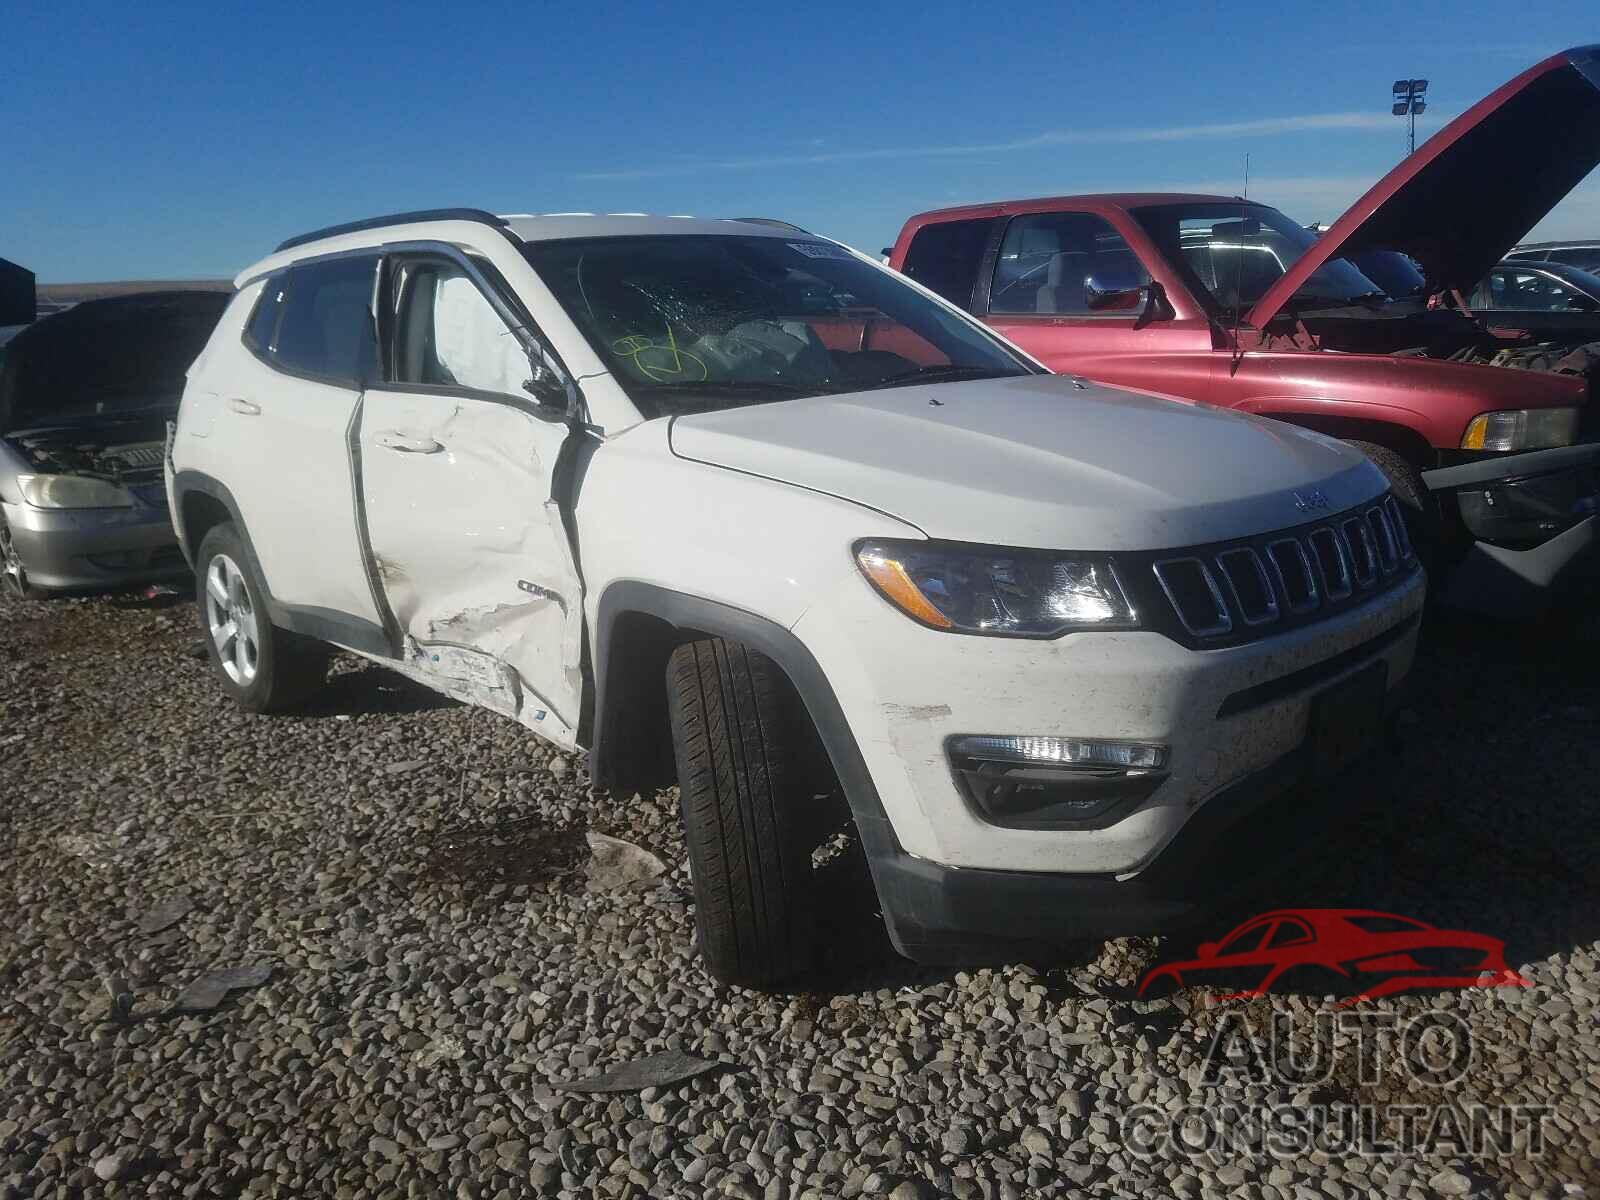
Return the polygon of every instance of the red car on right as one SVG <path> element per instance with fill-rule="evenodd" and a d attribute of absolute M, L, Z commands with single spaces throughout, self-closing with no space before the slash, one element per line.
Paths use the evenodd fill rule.
<path fill-rule="evenodd" d="M 1503 614 L 1538 609 L 1556 584 L 1592 571 L 1600 535 L 1600 382 L 1600 319 L 1541 326 L 1541 318 L 1474 315 L 1467 297 L 1503 255 L 1600 161 L 1600 46 L 1558 53 L 1516 77 L 1453 121 L 1380 181 L 1320 237 L 1269 206 L 1235 197 L 1148 193 L 1065 197 L 975 205 L 920 214 L 907 221 L 890 253 L 890 265 L 979 317 L 1051 369 L 1162 396 L 1270 416 L 1357 444 L 1386 473 L 1411 510 L 1414 540 L 1427 554 L 1449 600 Z"/>

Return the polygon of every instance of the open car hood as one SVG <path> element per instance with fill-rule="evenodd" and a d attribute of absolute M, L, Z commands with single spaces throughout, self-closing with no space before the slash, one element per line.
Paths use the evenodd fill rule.
<path fill-rule="evenodd" d="M 26 326 L 7 343 L 0 361 L 0 433 L 59 424 L 93 422 L 96 417 L 164 406 L 177 409 L 188 369 L 208 339 L 230 297 L 222 292 L 173 290 L 86 301 Z"/>
<path fill-rule="evenodd" d="M 1600 162 L 1600 44 L 1559 52 L 1517 76 L 1449 123 L 1373 186 L 1264 294 L 1247 316 L 1248 323 L 1261 329 L 1324 262 L 1371 250 L 1398 250 L 1419 262 L 1431 291 L 1471 288 Z"/>

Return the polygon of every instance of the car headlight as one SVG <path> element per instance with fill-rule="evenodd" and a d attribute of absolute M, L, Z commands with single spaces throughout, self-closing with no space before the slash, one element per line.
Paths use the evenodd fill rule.
<path fill-rule="evenodd" d="M 34 507 L 52 509 L 108 508 L 131 507 L 134 499 L 126 488 L 106 480 L 88 476 L 66 474 L 24 475 L 17 476 L 18 487 L 25 502 Z"/>
<path fill-rule="evenodd" d="M 1560 408 L 1504 410 L 1481 413 L 1470 421 L 1461 442 L 1461 449 L 1491 451 L 1522 451 L 1570 445 L 1576 440 L 1581 410 L 1572 406 Z"/>
<path fill-rule="evenodd" d="M 1107 557 L 1012 549 L 968 544 L 871 539 L 855 546 L 857 565 L 882 596 L 912 618 L 932 628 L 963 633 L 1026 637 L 1049 637 L 1074 628 L 1136 628 L 1138 620 Z"/>

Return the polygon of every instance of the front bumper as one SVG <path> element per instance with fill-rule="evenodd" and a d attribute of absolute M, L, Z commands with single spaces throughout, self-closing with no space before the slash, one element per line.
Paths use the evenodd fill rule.
<path fill-rule="evenodd" d="M 1317 623 L 1229 648 L 1193 650 L 1152 631 L 1083 632 L 1045 641 L 961 636 L 930 630 L 903 617 L 856 578 L 804 613 L 791 631 L 808 647 L 835 692 L 870 779 L 895 850 L 945 868 L 1127 877 L 1148 868 L 1180 831 L 1229 788 L 1275 764 L 1306 740 L 1315 696 L 1377 660 L 1384 662 L 1391 693 L 1410 671 L 1425 588 L 1420 569 L 1364 604 Z M 946 748 L 950 739 L 970 735 L 1052 736 L 1168 746 L 1167 780 L 1135 807 L 1104 827 L 1035 829 L 1000 826 L 981 815 L 958 786 Z"/>
<path fill-rule="evenodd" d="M 118 509 L 40 509 L 24 504 L 2 505 L 17 551 L 32 586 L 53 591 L 94 590 L 182 575 L 188 573 L 166 507 L 141 497 L 134 507 Z"/>
<path fill-rule="evenodd" d="M 1562 590 L 1597 573 L 1600 557 L 1600 444 L 1591 443 L 1486 459 L 1423 473 L 1423 479 L 1446 516 L 1457 518 L 1471 540 L 1464 554 L 1448 565 L 1434 595 L 1444 604 L 1506 618 L 1537 616 Z"/>
<path fill-rule="evenodd" d="M 1009 960 L 1036 951 L 1045 953 L 1077 940 L 1167 932 L 1188 927 L 1248 895 L 1325 842 L 1328 831 L 1357 817 L 1380 791 L 1369 777 L 1390 757 L 1380 753 L 1333 780 L 1312 779 L 1310 746 L 1304 744 L 1211 798 L 1148 866 L 1133 876 L 1056 874 L 948 867 L 901 853 L 874 861 L 873 870 L 890 938 L 900 954 L 922 963 L 971 964 Z"/>

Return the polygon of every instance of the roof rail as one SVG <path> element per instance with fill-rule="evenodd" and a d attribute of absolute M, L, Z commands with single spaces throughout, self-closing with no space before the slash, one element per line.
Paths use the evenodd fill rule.
<path fill-rule="evenodd" d="M 728 220 L 744 223 L 750 223 L 791 230 L 800 233 L 810 235 L 809 231 L 789 222 L 777 219 L 761 217 L 736 217 Z"/>
<path fill-rule="evenodd" d="M 504 230 L 507 224 L 502 218 L 486 211 L 472 208 L 442 208 L 394 214 L 330 226 L 287 239 L 276 247 L 275 253 L 334 236 L 391 226 L 426 221 L 453 220 L 476 222 Z"/>

